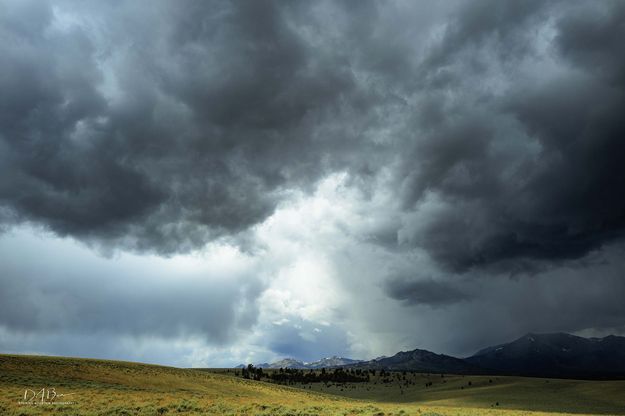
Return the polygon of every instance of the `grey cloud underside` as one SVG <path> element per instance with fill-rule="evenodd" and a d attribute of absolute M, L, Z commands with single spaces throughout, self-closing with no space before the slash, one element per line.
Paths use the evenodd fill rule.
<path fill-rule="evenodd" d="M 364 357 L 417 347 L 460 355 L 531 332 L 624 330 L 623 232 L 625 228 L 625 56 L 625 3 L 618 1 L 524 1 L 368 2 L 219 1 L 87 2 L 0 0 L 0 320 L 0 349 L 123 358 L 153 356 L 156 362 L 189 364 L 189 357 L 227 344 L 246 352 L 311 360 L 335 354 Z M 101 249 L 168 255 L 190 252 L 220 238 L 245 245 L 285 238 L 276 227 L 256 228 L 294 195 L 315 191 L 319 180 L 337 171 L 348 173 L 336 200 L 322 200 L 338 211 L 288 234 L 298 254 L 286 260 L 279 242 L 246 258 L 253 264 L 241 271 L 188 276 L 183 269 L 151 270 L 152 257 L 102 259 L 85 249 L 74 256 L 61 249 L 72 239 L 45 238 L 46 243 L 19 243 L 19 236 L 42 228 Z M 259 300 L 267 288 L 287 291 L 278 280 L 299 256 L 314 263 L 322 260 L 336 292 L 328 293 L 342 309 L 317 322 L 298 315 L 301 311 L 276 309 Z"/>
<path fill-rule="evenodd" d="M 96 245 L 168 254 L 188 251 L 216 238 L 237 235 L 268 218 L 289 189 L 310 189 L 321 176 L 344 170 L 366 183 L 384 168 L 392 172 L 388 187 L 402 220 L 380 231 L 389 245 L 422 248 L 446 270 L 462 272 L 481 266 L 526 271 L 529 262 L 575 259 L 623 235 L 625 224 L 625 167 L 619 160 L 624 151 L 625 63 L 623 47 L 625 7 L 621 2 L 521 2 L 478 1 L 468 4 L 448 2 L 433 12 L 418 4 L 271 2 L 156 2 L 148 11 L 136 4 L 78 6 L 75 10 L 85 21 L 69 28 L 59 24 L 68 4 L 9 2 L 1 5 L 0 48 L 4 63 L 0 69 L 0 162 L 5 173 L 0 178 L 1 219 L 6 223 L 32 221 Z"/>
<path fill-rule="evenodd" d="M 67 334 L 73 337 L 89 337 L 113 339 L 133 338 L 176 339 L 197 338 L 208 344 L 219 345 L 231 343 L 241 331 L 248 331 L 257 321 L 259 306 L 256 301 L 266 287 L 258 270 L 245 270 L 219 274 L 205 271 L 188 271 L 175 267 L 151 266 L 148 261 L 141 261 L 104 259 L 88 251 L 57 243 L 51 248 L 46 241 L 31 237 L 27 240 L 20 239 L 18 235 L 0 239 L 0 254 L 3 260 L 0 284 L 3 288 L 0 294 L 0 349 L 7 349 L 7 343 L 20 334 L 33 336 L 37 338 Z M 67 268 L 68 258 L 72 260 L 72 268 Z M 89 350 L 85 349 L 79 353 L 83 356 Z M 11 336 L 1 336 L 8 330 Z M 51 351 L 62 354 L 63 350 Z"/>
<path fill-rule="evenodd" d="M 314 47 L 295 31 L 279 4 L 250 2 L 174 4 L 162 3 L 146 14 L 129 4 L 118 8 L 94 5 L 96 17 L 105 21 L 91 33 L 87 28 L 55 29 L 53 9 L 44 3 L 4 5 L 0 48 L 4 57 L 0 127 L 1 163 L 9 173 L 0 180 L 0 201 L 19 220 L 41 222 L 57 233 L 108 245 L 167 253 L 188 251 L 220 236 L 236 234 L 265 219 L 273 211 L 284 189 L 305 187 L 323 175 L 352 162 L 348 149 L 363 145 L 350 130 L 375 98 L 373 93 L 358 88 L 348 65 L 330 47 Z"/>
<path fill-rule="evenodd" d="M 622 237 L 625 223 L 625 171 L 619 157 L 625 149 L 625 124 L 622 115 L 625 105 L 623 77 L 625 66 L 622 45 L 614 40 L 623 35 L 624 5 L 618 2 L 592 3 L 523 3 L 523 7 L 497 2 L 480 2 L 469 5 L 470 13 L 460 13 L 448 27 L 440 45 L 434 49 L 433 58 L 423 69 L 427 91 L 422 100 L 421 134 L 426 138 L 415 140 L 411 158 L 403 158 L 400 176 L 404 178 L 404 204 L 407 210 L 426 211 L 428 196 L 435 195 L 438 209 L 415 217 L 415 225 L 409 216 L 402 237 L 404 242 L 421 245 L 448 270 L 462 272 L 477 266 L 500 265 L 506 270 L 525 269 L 524 259 L 552 261 L 579 258 L 608 241 Z M 555 32 L 549 40 L 544 39 L 549 30 Z"/>
<path fill-rule="evenodd" d="M 387 280 L 384 288 L 387 294 L 392 298 L 403 301 L 406 305 L 419 304 L 429 305 L 434 307 L 447 305 L 469 300 L 472 296 L 446 282 L 442 282 L 431 279 L 422 279 L 414 280 L 409 277 L 398 277 Z"/>

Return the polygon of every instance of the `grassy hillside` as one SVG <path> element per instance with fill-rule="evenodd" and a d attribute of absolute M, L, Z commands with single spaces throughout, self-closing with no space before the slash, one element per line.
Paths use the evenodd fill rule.
<path fill-rule="evenodd" d="M 350 398 L 399 403 L 418 402 L 423 404 L 439 406 L 478 407 L 484 408 L 497 407 L 507 409 L 531 410 L 558 412 L 610 414 L 625 414 L 625 381 L 592 381 L 530 378 L 522 377 L 478 376 L 429 375 L 418 373 L 391 373 L 390 377 L 373 376 L 369 383 L 360 383 L 330 384 L 318 383 L 292 385 L 309 391 L 327 393 Z"/>
<path fill-rule="evenodd" d="M 442 402 L 428 401 L 432 404 L 397 402 L 390 396 L 378 396 L 382 401 L 354 399 L 260 382 L 249 381 L 222 374 L 193 370 L 124 362 L 50 357 L 0 355 L 0 415 L 150 415 L 199 415 L 204 414 L 227 415 L 259 414 L 263 415 L 401 415 L 410 414 L 423 416 L 450 415 L 464 416 L 481 414 L 505 416 L 526 415 L 539 416 L 543 413 L 531 413 L 501 408 L 480 408 L 466 398 L 441 396 Z M 21 404 L 25 389 L 37 391 L 43 388 L 52 389 L 58 394 L 67 394 L 52 401 L 58 404 Z M 618 403 L 613 402 L 613 413 L 623 413 Z M 616 391 L 622 393 L 622 385 L 614 384 Z M 606 403 L 613 399 L 609 394 Z M 533 399 L 528 395 L 528 404 Z"/>
<path fill-rule="evenodd" d="M 378 372 L 366 383 L 290 383 L 289 385 L 310 392 L 320 392 L 355 399 L 372 400 L 381 403 L 419 403 L 423 405 L 471 408 L 491 408 L 559 412 L 606 414 L 625 414 L 625 381 L 592 381 L 530 378 L 522 377 L 437 375 L 395 372 L 382 376 Z M 211 371 L 224 373 L 224 370 L 208 370 Z M 278 370 L 266 370 L 267 374 Z"/>

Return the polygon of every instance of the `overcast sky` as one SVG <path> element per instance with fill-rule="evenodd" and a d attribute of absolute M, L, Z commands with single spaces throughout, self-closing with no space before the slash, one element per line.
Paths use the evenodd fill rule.
<path fill-rule="evenodd" d="M 180 1 L 50 1 L 0 0 L 0 351 L 137 360 L 181 366 L 225 366 L 290 357 L 308 361 L 333 355 L 368 359 L 418 347 L 459 356 L 533 332 L 567 331 L 591 336 L 625 332 L 625 2 L 619 1 Z"/>

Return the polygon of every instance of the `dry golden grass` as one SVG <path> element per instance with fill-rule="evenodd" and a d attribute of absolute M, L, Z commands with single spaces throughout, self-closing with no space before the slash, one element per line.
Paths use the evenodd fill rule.
<path fill-rule="evenodd" d="M 241 379 L 209 372 L 125 362 L 52 357 L 0 355 L 0 416 L 33 415 L 225 415 L 398 415 L 443 416 L 486 415 L 511 416 L 524 415 L 539 416 L 546 413 L 464 406 L 462 401 L 446 403 L 442 406 L 434 406 L 416 402 L 401 403 L 356 399 Z M 76 402 L 65 405 L 51 404 L 27 405 L 19 403 L 26 389 L 39 390 L 43 388 L 54 388 L 57 393 L 72 394 L 55 400 Z"/>
<path fill-rule="evenodd" d="M 507 409 L 543 411 L 606 414 L 625 414 L 625 381 L 593 381 L 496 376 L 469 376 L 425 374 L 419 373 L 394 373 L 385 379 L 392 381 L 384 384 L 380 375 L 372 376 L 369 383 L 326 384 L 322 383 L 300 384 L 293 385 L 307 391 L 328 393 L 355 399 L 363 399 L 381 402 L 404 403 L 420 403 L 426 405 L 487 408 L 496 407 Z"/>

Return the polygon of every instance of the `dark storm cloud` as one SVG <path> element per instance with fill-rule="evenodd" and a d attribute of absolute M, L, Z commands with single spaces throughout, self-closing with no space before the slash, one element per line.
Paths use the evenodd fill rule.
<path fill-rule="evenodd" d="M 625 285 L 622 272 L 624 267 L 622 245 L 608 245 L 599 253 L 588 254 L 589 264 L 583 267 L 570 264 L 537 274 L 530 278 L 513 280 L 501 279 L 489 279 L 481 282 L 479 297 L 465 308 L 457 310 L 442 319 L 446 321 L 437 325 L 449 331 L 447 344 L 459 355 L 469 355 L 486 345 L 494 345 L 512 340 L 529 332 L 565 332 L 572 333 L 591 329 L 606 334 L 622 332 L 625 321 L 625 306 L 622 301 Z"/>
<path fill-rule="evenodd" d="M 236 234 L 265 219 L 273 211 L 284 189 L 307 186 L 326 173 L 356 163 L 348 150 L 358 146 L 365 150 L 369 145 L 359 139 L 354 127 L 365 121 L 378 93 L 358 88 L 345 51 L 335 51 L 314 25 L 306 35 L 295 29 L 307 20 L 306 5 L 271 2 L 157 2 L 147 11 L 130 4 L 79 6 L 76 12 L 84 14 L 78 24 L 66 24 L 67 4 L 9 2 L 3 5 L 0 51 L 3 57 L 0 111 L 0 143 L 4 173 L 0 185 L 0 203 L 18 220 L 42 223 L 60 235 L 70 235 L 95 244 L 169 253 L 191 250 L 219 236 Z"/>
<path fill-rule="evenodd" d="M 420 30 L 392 6 L 368 2 L 360 8 L 349 2 L 330 4 L 263 2 L 158 2 L 148 12 L 131 4 L 78 9 L 85 22 L 63 25 L 63 4 L 10 2 L 3 5 L 0 143 L 5 174 L 0 181 L 3 221 L 36 221 L 63 235 L 71 235 L 95 244 L 169 253 L 190 250 L 216 238 L 241 233 L 270 216 L 286 189 L 305 188 L 327 173 L 344 169 L 355 176 L 372 177 L 392 160 L 404 211 L 408 215 L 400 242 L 420 245 L 449 270 L 464 271 L 476 266 L 529 259 L 563 259 L 579 257 L 608 240 L 621 237 L 625 223 L 625 173 L 618 157 L 623 153 L 624 64 L 621 51 L 623 5 L 618 2 L 526 2 L 514 4 L 482 0 L 438 13 L 438 21 Z M 442 208 L 426 217 L 417 214 L 429 195 L 435 197 Z M 417 22 L 422 10 L 402 13 Z M 439 38 L 427 35 L 432 27 L 442 28 Z"/>
<path fill-rule="evenodd" d="M 625 80 L 625 59 L 622 53 L 623 48 L 621 40 L 625 30 L 622 24 L 625 14 L 625 9 L 619 1 L 611 1 L 606 3 L 601 7 L 597 7 L 590 2 L 584 4 L 557 22 L 558 36 L 556 40 L 558 49 L 566 59 L 570 60 L 574 65 L 583 67 L 596 74 L 622 84 Z"/>
<path fill-rule="evenodd" d="M 506 269 L 523 269 L 525 259 L 555 261 L 578 258 L 608 241 L 622 237 L 625 229 L 625 168 L 618 158 L 625 150 L 625 123 L 622 116 L 625 109 L 623 50 L 620 42 L 624 7 L 620 2 L 525 3 L 521 6 L 498 2 L 480 2 L 467 5 L 470 13 L 460 13 L 450 22 L 439 46 L 432 48 L 432 59 L 426 59 L 422 68 L 427 78 L 435 80 L 421 100 L 421 137 L 415 137 L 411 157 L 404 159 L 401 174 L 404 203 L 409 214 L 402 241 L 423 246 L 442 266 L 460 273 L 479 266 L 499 265 Z M 429 203 L 438 206 L 425 215 Z M 549 39 L 549 30 L 556 31 Z"/>
<path fill-rule="evenodd" d="M 462 348 L 471 348 L 490 327 L 507 336 L 534 330 L 574 330 L 622 325 L 625 317 L 613 294 L 622 292 L 621 264 L 605 254 L 606 268 L 587 261 L 608 247 L 619 247 L 625 230 L 625 118 L 624 2 L 614 1 L 491 1 L 422 3 L 241 1 L 237 2 L 150 2 L 81 3 L 9 1 L 0 3 L 0 232 L 25 221 L 101 248 L 167 254 L 191 251 L 219 238 L 254 239 L 246 232 L 269 217 L 294 191 L 315 189 L 317 181 L 335 172 L 347 172 L 346 185 L 363 193 L 353 210 L 367 219 L 360 225 L 343 224 L 356 253 L 372 241 L 386 254 L 381 264 L 371 264 L 371 276 L 385 276 L 394 260 L 420 271 L 422 263 L 433 271 L 405 274 L 374 287 L 405 306 L 403 312 L 420 305 L 434 306 L 440 324 L 439 347 L 454 322 L 462 322 L 454 342 Z M 121 280 L 81 287 L 79 277 L 41 282 L 49 295 L 40 304 L 34 289 L 22 292 L 17 276 L 2 271 L 5 281 L 2 317 L 11 330 L 43 331 L 46 327 L 87 332 L 108 331 L 121 320 L 120 333 L 173 334 L 206 332 L 217 341 L 230 339 L 233 328 L 253 325 L 261 283 L 252 275 L 189 292 L 168 282 L 159 282 L 160 291 L 141 286 L 116 297 L 113 288 L 123 292 Z M 272 329 L 271 348 L 287 355 L 311 356 L 329 339 L 284 327 Z M 546 294 L 532 315 L 524 313 L 535 291 Z M 579 287 L 588 282 L 589 292 L 565 288 L 567 272 Z M 79 301 L 94 288 L 102 295 L 93 302 Z M 60 311 L 68 326 L 50 319 L 49 311 Z M 210 314 L 224 315 L 223 324 L 198 318 Z M 372 316 L 384 328 L 396 317 Z M 361 270 L 371 260 L 364 255 L 353 260 Z M 37 279 L 28 275 L 20 283 L 35 289 Z M 361 284 L 347 267 L 341 278 Z M 235 300 L 251 305 L 239 317 Z M 535 277 L 510 281 L 504 277 L 530 273 Z M 481 296 L 471 285 L 493 285 Z M 139 311 L 134 322 L 124 322 L 124 316 Z M 405 332 L 406 323 L 397 318 L 397 332 Z M 161 308 L 173 310 L 171 316 L 159 315 Z M 114 304 L 111 321 L 103 318 Z M 204 291 L 215 302 L 203 303 Z M 559 309 L 568 315 L 551 319 Z M 593 281 L 593 272 L 606 274 Z M 444 278 L 419 280 L 424 275 Z"/>
<path fill-rule="evenodd" d="M 531 0 L 522 2 L 504 3 L 493 0 L 479 0 L 474 2 L 462 4 L 450 15 L 450 20 L 446 22 L 446 29 L 441 42 L 433 47 L 430 56 L 425 60 L 425 64 L 437 71 L 447 65 L 458 65 L 454 60 L 457 56 L 473 48 L 479 49 L 481 43 L 494 40 L 494 52 L 503 56 L 510 56 L 514 53 L 525 53 L 531 41 L 531 35 L 527 30 L 529 26 L 547 17 L 542 11 L 551 3 L 538 0 Z"/>
<path fill-rule="evenodd" d="M 423 279 L 415 280 L 408 278 L 396 277 L 387 280 L 384 287 L 385 291 L 391 298 L 403 301 L 407 305 L 428 305 L 434 307 L 447 305 L 469 300 L 471 296 L 447 282 L 443 282 L 430 279 Z"/>

